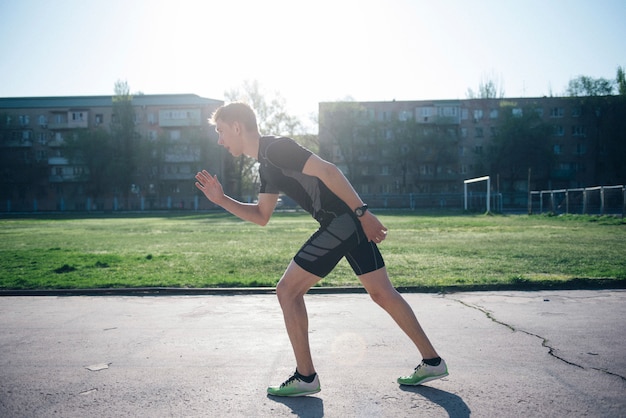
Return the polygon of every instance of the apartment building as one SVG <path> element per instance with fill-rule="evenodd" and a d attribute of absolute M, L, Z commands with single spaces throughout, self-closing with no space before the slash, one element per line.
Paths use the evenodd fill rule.
<path fill-rule="evenodd" d="M 217 138 L 207 121 L 213 111 L 224 102 L 191 94 L 137 95 L 132 97 L 135 131 L 139 141 L 153 142 L 160 141 L 164 144 L 163 152 L 150 170 L 136 175 L 130 189 L 93 197 L 86 187 L 90 180 L 89 166 L 74 159 L 70 159 L 64 145 L 67 139 L 78 132 L 101 129 L 109 132 L 114 117 L 113 96 L 34 97 L 12 98 L 0 98 L 0 212 L 10 211 L 162 209 L 198 207 L 199 203 L 193 188 L 193 178 L 198 169 L 209 165 L 220 173 L 222 168 L 222 155 L 213 148 L 204 147 L 202 142 L 215 143 Z"/>
<path fill-rule="evenodd" d="M 348 175 L 360 193 L 369 195 L 459 193 L 463 191 L 463 180 L 491 174 L 493 187 L 505 192 L 519 192 L 523 198 L 528 191 L 529 181 L 531 189 L 568 188 L 608 184 L 625 180 L 622 172 L 607 167 L 618 164 L 619 157 L 611 154 L 617 152 L 624 156 L 625 135 L 618 125 L 624 118 L 624 99 L 617 96 L 598 98 L 561 97 L 371 102 L 326 102 L 319 105 L 320 116 L 319 139 L 321 156 L 335 163 Z M 521 118 L 525 112 L 532 112 L 549 128 L 541 147 L 545 146 L 544 162 L 529 173 L 526 167 L 515 177 L 501 167 L 496 170 L 494 162 L 489 160 L 494 145 L 492 141 L 502 127 L 507 115 Z M 526 156 L 522 145 L 511 159 L 513 165 L 517 160 L 522 167 Z"/>

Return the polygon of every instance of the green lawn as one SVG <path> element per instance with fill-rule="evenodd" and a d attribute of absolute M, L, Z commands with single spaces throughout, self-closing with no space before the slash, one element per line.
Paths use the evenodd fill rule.
<path fill-rule="evenodd" d="M 316 228 L 316 224 L 308 215 L 301 213 L 277 213 L 266 227 L 259 227 L 223 213 L 172 216 L 85 217 L 81 218 L 49 217 L 22 219 L 0 218 L 0 289 L 60 289 L 126 287 L 227 287 L 274 286 L 294 253 Z M 380 212 L 379 217 L 390 228 L 388 239 L 380 246 L 395 286 L 421 286 L 430 288 L 477 285 L 500 285 L 561 282 L 579 278 L 626 280 L 626 224 L 622 219 L 575 216 L 555 217 L 535 216 L 442 215 Z M 359 282 L 343 260 L 332 274 L 321 282 L 320 286 L 357 286 Z"/>

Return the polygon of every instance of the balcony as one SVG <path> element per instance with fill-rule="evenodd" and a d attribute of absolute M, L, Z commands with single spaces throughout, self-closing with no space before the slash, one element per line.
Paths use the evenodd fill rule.
<path fill-rule="evenodd" d="M 48 123 L 47 127 L 51 130 L 63 130 L 70 129 L 69 126 L 70 125 L 66 122 L 57 122 L 55 123 Z"/>
<path fill-rule="evenodd" d="M 61 157 L 49 157 L 48 160 L 48 164 L 52 166 L 65 166 L 69 164 L 69 162 L 67 158 Z"/>
<path fill-rule="evenodd" d="M 179 127 L 200 126 L 202 125 L 201 114 L 201 109 L 173 109 L 171 110 L 163 110 L 159 111 L 159 127 Z"/>
<path fill-rule="evenodd" d="M 29 140 L 18 140 L 10 139 L 8 140 L 0 141 L 0 147 L 5 148 L 28 148 L 33 146 L 33 142 Z"/>

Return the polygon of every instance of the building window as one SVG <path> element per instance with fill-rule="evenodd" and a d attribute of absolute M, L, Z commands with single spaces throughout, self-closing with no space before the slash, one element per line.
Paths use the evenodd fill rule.
<path fill-rule="evenodd" d="M 382 165 L 381 168 L 380 174 L 383 175 L 389 175 L 389 166 L 387 165 Z"/>
<path fill-rule="evenodd" d="M 562 125 L 554 125 L 553 128 L 553 135 L 556 136 L 563 136 L 564 134 L 564 129 Z"/>
<path fill-rule="evenodd" d="M 476 145 L 474 148 L 474 152 L 477 154 L 482 154 L 483 150 L 483 146 L 481 145 Z"/>
<path fill-rule="evenodd" d="M 562 145 L 556 144 L 553 147 L 553 151 L 555 155 L 560 155 L 562 151 L 561 146 Z"/>
<path fill-rule="evenodd" d="M 468 129 L 466 128 L 461 128 L 461 137 L 463 138 L 467 138 L 468 134 Z"/>
<path fill-rule="evenodd" d="M 483 129 L 482 127 L 479 127 L 475 128 L 475 137 L 480 138 L 482 138 L 484 135 Z"/>
<path fill-rule="evenodd" d="M 101 114 L 96 114 L 95 117 L 95 122 L 96 126 L 97 126 L 103 123 L 103 115 Z"/>
<path fill-rule="evenodd" d="M 439 116 L 448 117 L 456 117 L 457 115 L 457 107 L 451 106 L 445 106 L 438 109 L 438 114 Z"/>
<path fill-rule="evenodd" d="M 489 115 L 491 119 L 497 119 L 498 117 L 498 110 L 496 109 L 491 109 L 490 111 L 490 115 Z"/>
<path fill-rule="evenodd" d="M 574 152 L 578 155 L 582 155 L 586 154 L 587 150 L 587 146 L 585 144 L 579 143 L 578 143 L 576 147 L 576 152 Z"/>
<path fill-rule="evenodd" d="M 47 159 L 47 152 L 43 150 L 38 150 L 36 153 L 36 160 L 39 161 L 43 161 Z"/>
<path fill-rule="evenodd" d="M 515 117 L 522 117 L 523 115 L 523 110 L 520 108 L 513 108 L 512 111 L 512 115 Z"/>
<path fill-rule="evenodd" d="M 474 117 L 474 120 L 481 120 L 483 117 L 483 110 L 479 109 L 475 109 L 473 113 Z"/>
<path fill-rule="evenodd" d="M 83 112 L 73 112 L 71 113 L 72 121 L 83 121 L 84 116 Z"/>
<path fill-rule="evenodd" d="M 180 130 L 171 130 L 170 133 L 170 139 L 173 140 L 180 140 L 181 136 L 181 134 Z"/>
<path fill-rule="evenodd" d="M 555 118 L 562 118 L 564 115 L 564 109 L 560 107 L 555 107 L 550 109 L 550 117 Z"/>
<path fill-rule="evenodd" d="M 583 137 L 587 135 L 586 134 L 585 126 L 581 126 L 579 125 L 577 126 L 572 126 L 572 135 L 575 136 Z"/>
<path fill-rule="evenodd" d="M 571 116 L 574 117 L 580 117 L 582 112 L 580 107 L 573 107 L 571 112 Z"/>

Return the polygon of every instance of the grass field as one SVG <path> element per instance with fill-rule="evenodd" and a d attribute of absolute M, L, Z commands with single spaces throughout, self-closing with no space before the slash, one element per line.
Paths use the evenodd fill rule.
<path fill-rule="evenodd" d="M 48 217 L 21 219 L 0 219 L 0 289 L 77 289 L 131 287 L 241 287 L 274 286 L 294 253 L 316 228 L 316 223 L 305 213 L 276 213 L 266 228 L 247 223 L 223 213 L 172 216 L 85 217 L 81 218 Z M 380 246 L 395 286 L 416 286 L 434 289 L 457 286 L 563 283 L 575 279 L 611 279 L 623 283 L 626 279 L 626 224 L 622 218 L 571 216 L 557 217 L 535 216 L 435 215 L 381 212 L 379 216 L 389 229 L 388 239 Z M 358 281 L 346 262 L 342 261 L 332 274 L 320 282 L 320 286 L 358 286 Z"/>

